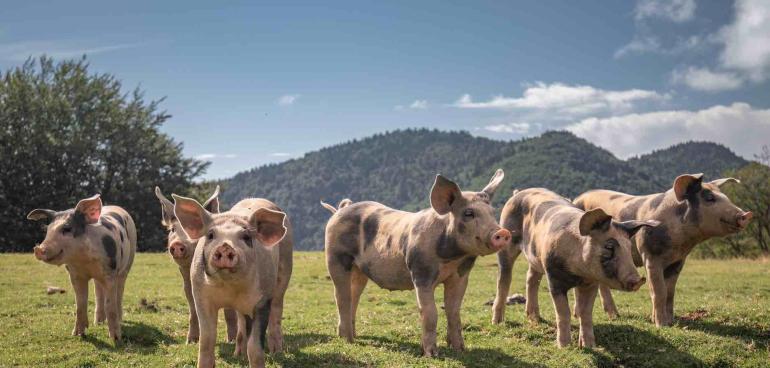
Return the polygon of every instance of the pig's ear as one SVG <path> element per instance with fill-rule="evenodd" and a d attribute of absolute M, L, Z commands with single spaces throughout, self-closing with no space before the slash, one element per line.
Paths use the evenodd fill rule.
<path fill-rule="evenodd" d="M 677 200 L 681 202 L 686 199 L 689 194 L 698 193 L 702 188 L 703 173 L 697 174 L 686 174 L 678 176 L 675 180 L 673 187 L 674 192 Z"/>
<path fill-rule="evenodd" d="M 579 223 L 579 231 L 582 236 L 587 236 L 595 231 L 607 231 L 611 223 L 612 217 L 609 215 L 601 208 L 598 208 L 585 212 L 582 216 Z"/>
<path fill-rule="evenodd" d="M 658 226 L 661 222 L 654 220 L 641 221 L 637 220 L 632 220 L 628 221 L 618 222 L 614 224 L 618 225 L 616 226 L 627 233 L 629 237 L 633 237 L 642 227 L 654 227 Z"/>
<path fill-rule="evenodd" d="M 724 184 L 729 183 L 741 183 L 739 179 L 729 177 L 727 178 L 723 178 L 711 181 L 710 184 L 717 185 L 715 186 L 720 187 Z"/>
<path fill-rule="evenodd" d="M 266 246 L 273 246 L 282 240 L 287 231 L 286 227 L 284 225 L 284 220 L 286 216 L 284 212 L 276 211 L 261 207 L 254 212 L 249 219 L 249 223 L 256 229 L 256 236 L 260 242 Z"/>
<path fill-rule="evenodd" d="M 497 169 L 496 172 L 487 185 L 482 191 L 486 193 L 490 199 L 490 202 L 493 197 L 498 187 L 502 182 L 504 177 L 504 173 L 502 169 Z"/>
<path fill-rule="evenodd" d="M 213 194 L 206 201 L 203 205 L 204 208 L 211 213 L 220 213 L 220 203 L 219 201 L 220 187 L 218 184 Z"/>
<path fill-rule="evenodd" d="M 161 204 L 162 208 L 162 219 L 161 223 L 166 227 L 170 226 L 173 222 L 174 218 L 174 204 L 164 196 L 160 188 L 156 186 L 155 189 L 155 195 L 159 200 Z"/>
<path fill-rule="evenodd" d="M 92 224 L 98 222 L 102 209 L 102 202 L 99 193 L 89 198 L 83 199 L 79 201 L 75 208 L 76 211 L 82 213 L 85 217 L 87 224 Z"/>
<path fill-rule="evenodd" d="M 27 219 L 34 221 L 44 220 L 47 222 L 49 222 L 55 217 L 56 211 L 48 209 L 34 209 L 27 215 Z"/>
<path fill-rule="evenodd" d="M 431 206 L 438 214 L 443 215 L 450 212 L 453 204 L 457 200 L 462 197 L 462 192 L 457 184 L 441 175 L 437 175 L 435 181 L 431 190 L 430 199 Z"/>
<path fill-rule="evenodd" d="M 180 224 L 187 235 L 191 239 L 197 239 L 201 237 L 206 233 L 211 222 L 211 216 L 196 200 L 172 194 L 174 201 L 174 213 Z"/>

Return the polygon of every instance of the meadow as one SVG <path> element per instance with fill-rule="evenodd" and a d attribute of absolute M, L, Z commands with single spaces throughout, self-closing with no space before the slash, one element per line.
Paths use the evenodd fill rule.
<path fill-rule="evenodd" d="M 616 301 L 623 316 L 616 320 L 608 320 L 598 301 L 594 313 L 597 348 L 589 351 L 577 347 L 577 322 L 573 319 L 573 346 L 565 349 L 556 348 L 553 309 L 544 281 L 540 293 L 543 323 L 532 325 L 524 318 L 523 305 L 509 305 L 504 324 L 492 325 L 489 301 L 494 297 L 497 268 L 495 256 L 480 258 L 472 272 L 462 311 L 466 351 L 458 354 L 445 346 L 445 317 L 440 311 L 439 334 L 440 358 L 420 358 L 418 313 L 413 291 L 388 292 L 370 282 L 362 298 L 357 324 L 358 338 L 354 344 L 346 343 L 335 335 L 336 313 L 332 287 L 320 252 L 296 252 L 293 278 L 287 295 L 284 324 L 285 345 L 283 354 L 268 355 L 268 366 L 305 367 L 374 366 L 463 367 L 507 366 L 516 367 L 582 367 L 605 366 L 645 367 L 702 366 L 768 366 L 770 359 L 770 261 L 689 260 L 684 269 L 677 292 L 676 321 L 673 327 L 657 329 L 648 320 L 650 302 L 646 285 L 638 293 L 617 295 Z M 186 345 L 187 309 L 177 268 L 166 254 L 138 254 L 128 281 L 124 305 L 123 345 L 115 348 L 108 337 L 106 325 L 93 326 L 93 282 L 89 302 L 89 328 L 85 337 L 70 336 L 74 321 L 74 296 L 64 268 L 41 264 L 30 254 L 1 254 L 0 259 L 0 366 L 127 367 L 182 367 L 195 365 L 197 345 Z M 219 336 L 216 353 L 218 367 L 244 366 L 246 359 L 232 357 L 233 345 L 224 342 L 224 326 L 220 315 Z M 515 268 L 512 292 L 523 293 L 524 263 L 520 259 Z M 63 287 L 66 293 L 46 295 L 45 288 L 50 285 Z M 436 292 L 438 304 L 443 299 L 440 287 Z"/>

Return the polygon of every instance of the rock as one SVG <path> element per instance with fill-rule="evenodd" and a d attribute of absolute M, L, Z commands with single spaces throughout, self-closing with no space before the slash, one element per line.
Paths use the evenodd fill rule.
<path fill-rule="evenodd" d="M 57 294 L 62 294 L 66 292 L 66 290 L 58 287 L 52 286 L 48 286 L 46 290 L 46 292 L 48 295 Z"/>

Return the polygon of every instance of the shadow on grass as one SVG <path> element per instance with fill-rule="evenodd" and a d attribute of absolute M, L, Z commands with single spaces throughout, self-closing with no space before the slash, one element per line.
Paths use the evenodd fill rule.
<path fill-rule="evenodd" d="M 142 354 L 149 354 L 154 353 L 161 344 L 168 344 L 176 342 L 173 338 L 156 327 L 139 322 L 123 321 L 122 328 L 122 343 L 117 346 L 113 345 L 111 339 L 104 341 L 95 337 L 93 334 L 86 334 L 83 338 L 83 340 L 90 343 L 100 350 L 118 350 L 129 349 L 134 350 Z M 105 323 L 104 328 L 108 328 Z"/>
<path fill-rule="evenodd" d="M 439 359 L 451 359 L 459 362 L 466 367 L 529 367 L 538 368 L 545 367 L 545 365 L 522 361 L 497 349 L 477 348 L 468 348 L 463 352 L 457 352 L 448 347 L 439 343 Z M 420 344 L 398 340 L 394 340 L 383 336 L 359 336 L 356 341 L 356 344 L 363 344 L 369 346 L 380 347 L 396 351 L 407 352 L 417 357 L 422 356 L 422 348 Z"/>
<path fill-rule="evenodd" d="M 597 359 L 599 367 L 634 366 L 699 367 L 705 365 L 702 361 L 687 352 L 679 350 L 665 339 L 648 331 L 627 325 L 602 324 L 593 326 L 597 345 L 605 349 L 612 357 L 608 357 L 597 351 L 590 351 Z"/>
<path fill-rule="evenodd" d="M 307 346 L 320 345 L 326 343 L 332 340 L 334 336 L 314 333 L 302 333 L 298 334 L 284 335 L 284 352 L 290 352 L 290 354 L 279 353 L 277 354 L 267 354 L 267 356 L 282 366 L 318 366 L 322 364 L 326 364 L 330 366 L 360 366 L 364 364 L 340 354 L 327 353 L 309 354 L 299 351 Z M 222 342 L 218 344 L 218 358 L 231 364 L 248 365 L 248 360 L 245 355 L 241 357 L 237 357 L 233 355 L 235 347 L 235 343 L 228 343 Z"/>
<path fill-rule="evenodd" d="M 687 320 L 679 319 L 676 325 L 692 330 L 698 330 L 708 334 L 737 339 L 745 343 L 749 343 L 753 341 L 757 346 L 765 350 L 770 346 L 770 330 L 763 330 L 755 327 L 744 325 L 735 325 L 703 320 Z"/>

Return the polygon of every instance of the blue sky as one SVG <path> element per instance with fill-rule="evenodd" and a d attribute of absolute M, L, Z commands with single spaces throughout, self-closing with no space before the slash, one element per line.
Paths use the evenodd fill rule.
<path fill-rule="evenodd" d="M 87 54 L 94 71 L 115 73 L 129 89 L 140 85 L 150 98 L 168 97 L 162 105 L 173 116 L 162 129 L 185 145 L 186 154 L 213 161 L 207 178 L 225 177 L 258 165 L 285 160 L 325 146 L 397 128 L 422 127 L 468 131 L 476 135 L 499 139 L 516 139 L 552 129 L 568 129 L 624 158 L 689 139 L 717 141 L 748 157 L 770 141 L 770 3 L 761 0 L 711 1 L 679 0 L 642 0 L 634 2 L 495 2 L 401 1 L 373 2 L 244 2 L 138 1 L 116 4 L 100 1 L 5 1 L 0 17 L 0 69 L 19 65 L 29 56 L 45 53 L 59 59 Z"/>

